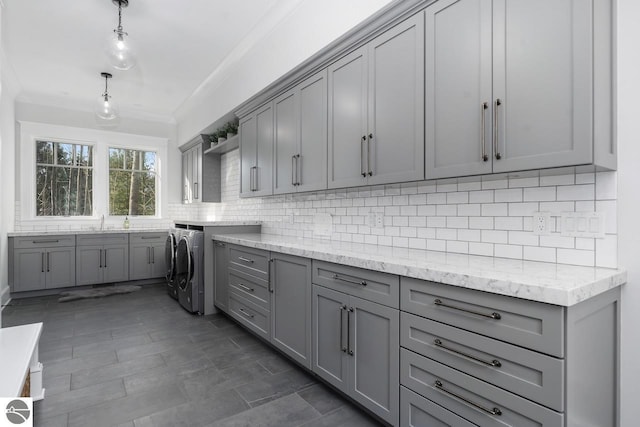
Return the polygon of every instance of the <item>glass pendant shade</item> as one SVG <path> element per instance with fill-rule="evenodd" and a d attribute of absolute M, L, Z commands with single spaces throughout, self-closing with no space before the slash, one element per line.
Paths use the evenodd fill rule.
<path fill-rule="evenodd" d="M 115 120 L 119 114 L 119 110 L 117 106 L 108 94 L 102 94 L 96 101 L 94 111 L 97 117 L 104 120 Z"/>
<path fill-rule="evenodd" d="M 136 63 L 129 37 L 126 32 L 116 29 L 109 37 L 107 42 L 106 51 L 107 57 L 109 62 L 112 67 L 118 70 L 130 70 Z"/>

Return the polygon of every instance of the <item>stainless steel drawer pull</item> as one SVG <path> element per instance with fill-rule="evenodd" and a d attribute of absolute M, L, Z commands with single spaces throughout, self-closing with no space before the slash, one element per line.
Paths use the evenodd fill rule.
<path fill-rule="evenodd" d="M 220 247 L 224 247 L 226 246 L 225 244 L 220 242 L 216 242 L 216 246 Z"/>
<path fill-rule="evenodd" d="M 354 284 L 363 286 L 367 286 L 367 282 L 364 280 L 359 281 L 355 280 L 353 280 L 341 277 L 338 274 L 334 274 L 333 277 L 334 280 L 336 280 L 352 284 Z"/>
<path fill-rule="evenodd" d="M 247 263 L 254 263 L 254 260 L 246 258 L 239 256 L 241 257 L 238 257 L 239 260 Z"/>
<path fill-rule="evenodd" d="M 494 133 L 493 137 L 494 145 L 494 155 L 497 160 L 501 160 L 502 156 L 498 149 L 499 141 L 499 134 L 498 136 L 499 128 L 499 121 L 498 112 L 499 106 L 503 104 L 499 98 L 495 100 L 494 115 Z"/>
<path fill-rule="evenodd" d="M 250 313 L 247 312 L 241 308 L 239 310 L 240 313 L 249 318 L 254 318 L 254 315 Z"/>
<path fill-rule="evenodd" d="M 236 285 L 246 291 L 254 293 L 255 289 L 244 285 L 240 283 Z"/>
<path fill-rule="evenodd" d="M 444 388 L 443 383 L 439 380 L 435 380 L 435 387 L 439 390 L 456 398 L 467 404 L 472 406 L 485 412 L 491 415 L 495 415 L 499 416 L 502 415 L 502 411 L 499 408 L 495 407 L 491 409 L 488 409 L 460 395 Z"/>
<path fill-rule="evenodd" d="M 347 309 L 347 305 L 341 305 L 339 314 L 340 316 L 340 347 L 342 352 L 347 353 L 347 346 L 345 346 L 344 341 L 344 316 L 343 316 Z"/>
<path fill-rule="evenodd" d="M 31 242 L 34 244 L 40 244 L 55 243 L 59 243 L 59 240 L 39 240 L 35 241 L 35 240 Z"/>
<path fill-rule="evenodd" d="M 141 236 L 141 239 L 144 240 L 157 240 L 162 239 L 163 236 Z"/>
<path fill-rule="evenodd" d="M 440 339 L 434 339 L 434 345 L 441 348 L 456 354 L 467 358 L 484 364 L 489 366 L 496 367 L 502 367 L 501 362 L 497 360 L 487 361 L 481 359 L 463 352 L 453 349 L 444 345 Z"/>
<path fill-rule="evenodd" d="M 487 102 L 483 102 L 481 109 L 481 153 L 482 151 L 481 157 L 482 161 L 486 162 L 489 160 L 489 156 L 486 153 L 486 142 L 485 138 L 486 132 L 485 122 L 486 118 L 486 111 L 489 107 Z"/>
<path fill-rule="evenodd" d="M 479 312 L 471 310 L 450 305 L 444 303 L 439 299 L 435 299 L 434 302 L 435 305 L 445 307 L 452 309 L 461 311 L 476 315 L 493 319 L 497 320 L 501 319 L 501 315 L 497 312 L 493 312 L 489 314 Z"/>

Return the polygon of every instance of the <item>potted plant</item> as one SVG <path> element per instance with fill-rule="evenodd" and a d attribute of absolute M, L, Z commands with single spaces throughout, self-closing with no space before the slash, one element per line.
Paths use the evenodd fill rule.
<path fill-rule="evenodd" d="M 224 127 L 225 132 L 226 130 L 226 138 L 229 139 L 237 134 L 238 126 L 238 122 L 236 121 L 231 121 L 233 122 L 228 122 Z"/>
<path fill-rule="evenodd" d="M 215 134 L 209 135 L 209 140 L 211 144 L 211 146 L 214 146 L 218 144 L 218 138 L 217 134 L 213 133 Z"/>
<path fill-rule="evenodd" d="M 227 133 L 225 129 L 221 129 L 216 132 L 218 143 L 220 143 L 226 140 L 226 135 Z"/>

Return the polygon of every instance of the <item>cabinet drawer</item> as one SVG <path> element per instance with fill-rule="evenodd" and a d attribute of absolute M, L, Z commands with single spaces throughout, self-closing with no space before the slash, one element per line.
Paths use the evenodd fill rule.
<path fill-rule="evenodd" d="M 438 283 L 403 277 L 401 283 L 401 309 L 408 312 L 457 327 L 558 357 L 564 357 L 564 312 L 562 307 L 479 291 L 466 289 Z"/>
<path fill-rule="evenodd" d="M 486 427 L 564 427 L 564 415 L 530 401 L 446 366 L 405 349 L 401 349 L 401 384 L 449 410 L 474 423 Z"/>
<path fill-rule="evenodd" d="M 400 402 L 401 406 L 400 415 L 400 425 L 408 427 L 473 427 L 477 425 L 466 420 L 437 404 L 421 396 L 402 386 L 400 388 Z"/>
<path fill-rule="evenodd" d="M 339 291 L 394 308 L 399 308 L 399 277 L 395 275 L 367 270 L 355 267 L 347 266 L 314 260 L 312 282 Z"/>
<path fill-rule="evenodd" d="M 129 235 L 129 242 L 132 244 L 138 244 L 136 243 L 147 244 L 145 243 L 154 244 L 159 243 L 165 241 L 169 233 L 161 232 L 148 232 L 146 233 L 133 233 Z"/>
<path fill-rule="evenodd" d="M 18 237 L 13 237 L 13 244 L 15 249 L 29 249 L 38 248 L 61 247 L 76 246 L 76 235 L 40 235 L 42 236 Z"/>
<path fill-rule="evenodd" d="M 229 245 L 229 265 L 237 270 L 242 271 L 254 276 L 265 280 L 269 280 L 269 252 L 267 251 L 234 245 Z"/>
<path fill-rule="evenodd" d="M 129 235 L 124 233 L 105 233 L 103 234 L 97 234 L 77 235 L 77 246 L 92 246 L 101 245 L 128 244 L 129 238 L 128 240 Z"/>
<path fill-rule="evenodd" d="M 529 350 L 417 316 L 402 312 L 401 317 L 401 345 L 415 352 L 454 368 L 558 411 L 564 411 L 564 391 L 563 387 L 564 369 L 564 361 Z"/>
<path fill-rule="evenodd" d="M 232 290 L 246 299 L 268 310 L 270 309 L 270 302 L 271 294 L 268 288 L 268 282 L 251 276 L 231 268 L 229 268 L 228 273 L 229 281 L 229 285 Z"/>
<path fill-rule="evenodd" d="M 270 333 L 270 319 L 269 312 L 263 308 L 247 300 L 233 291 L 232 289 L 229 295 L 229 314 L 235 319 L 262 337 L 268 340 Z"/>

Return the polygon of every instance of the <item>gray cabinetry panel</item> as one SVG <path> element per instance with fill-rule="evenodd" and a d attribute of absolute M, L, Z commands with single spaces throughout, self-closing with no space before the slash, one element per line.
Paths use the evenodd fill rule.
<path fill-rule="evenodd" d="M 214 305 L 226 312 L 228 311 L 229 290 L 228 279 L 228 247 L 226 243 L 217 241 L 213 242 L 214 250 Z"/>
<path fill-rule="evenodd" d="M 274 194 L 289 193 L 295 192 L 296 188 L 297 178 L 296 156 L 298 151 L 297 116 L 298 112 L 297 107 L 297 91 L 293 90 L 274 100 L 274 169 L 273 184 Z"/>
<path fill-rule="evenodd" d="M 401 277 L 401 310 L 471 331 L 558 357 L 564 357 L 564 311 L 562 307 L 478 291 L 410 278 Z"/>
<path fill-rule="evenodd" d="M 271 343 L 290 357 L 306 368 L 311 370 L 311 260 L 303 258 L 281 254 L 273 253 L 273 263 L 271 273 L 271 287 L 272 291 L 271 304 Z"/>
<path fill-rule="evenodd" d="M 103 277 L 103 245 L 95 246 L 86 245 L 81 247 L 79 245 L 76 250 L 76 279 L 78 285 L 84 285 L 99 284 L 104 282 Z"/>
<path fill-rule="evenodd" d="M 150 278 L 161 278 L 165 276 L 167 269 L 166 261 L 164 254 L 165 248 L 164 239 L 167 237 L 163 233 L 162 242 L 157 242 L 151 245 L 150 244 L 151 260 L 151 267 Z"/>
<path fill-rule="evenodd" d="M 391 274 L 376 272 L 370 270 L 313 260 L 313 275 L 312 279 L 313 283 L 318 284 L 365 299 L 395 308 L 399 308 L 399 294 L 400 290 L 399 277 Z"/>
<path fill-rule="evenodd" d="M 564 411 L 564 360 L 555 358 L 427 319 L 403 312 L 401 316 L 401 324 L 400 333 L 402 346 L 415 352 L 539 403 L 557 411 Z"/>
<path fill-rule="evenodd" d="M 19 292 L 68 287 L 76 285 L 75 260 L 76 256 L 75 241 L 75 235 L 48 235 L 44 236 L 24 237 L 9 237 L 9 279 L 12 292 Z"/>
<path fill-rule="evenodd" d="M 402 386 L 400 388 L 400 425 L 408 427 L 473 427 L 477 425 L 466 420 L 448 410 Z"/>
<path fill-rule="evenodd" d="M 245 197 L 255 197 L 273 194 L 272 160 L 273 152 L 273 111 L 272 104 L 270 103 L 253 112 L 240 120 L 240 135 L 241 181 L 240 196 Z"/>
<path fill-rule="evenodd" d="M 229 244 L 229 262 L 231 267 L 237 270 L 267 281 L 269 280 L 269 263 L 270 255 L 268 251 Z"/>
<path fill-rule="evenodd" d="M 17 292 L 45 289 L 46 285 L 46 275 L 45 271 L 46 265 L 44 258 L 46 255 L 42 249 L 36 248 L 25 248 L 23 249 L 15 249 L 13 252 L 13 287 L 12 291 Z"/>
<path fill-rule="evenodd" d="M 72 247 L 76 245 L 76 235 L 41 235 L 43 236 L 23 237 L 11 237 L 14 249 L 27 249 L 57 247 Z"/>
<path fill-rule="evenodd" d="M 269 289 L 269 282 L 261 279 L 258 279 L 241 271 L 236 270 L 233 268 L 228 268 L 228 281 L 229 289 L 246 299 L 263 308 L 268 310 L 270 308 L 271 296 Z"/>
<path fill-rule="evenodd" d="M 564 414 L 556 412 L 446 366 L 405 349 L 401 349 L 401 384 L 417 392 L 436 403 L 450 410 L 468 420 L 484 427 L 503 427 L 507 426 L 518 427 L 564 427 Z"/>
<path fill-rule="evenodd" d="M 124 245 L 105 245 L 103 250 L 104 254 L 104 259 L 103 270 L 104 274 L 103 279 L 104 283 L 123 282 L 129 280 L 129 261 L 128 246 Z"/>
<path fill-rule="evenodd" d="M 138 245 L 131 244 L 130 251 L 130 279 L 133 280 L 146 279 L 150 277 L 150 271 L 151 255 L 150 247 L 145 244 L 136 244 Z"/>
<path fill-rule="evenodd" d="M 229 310 L 228 312 L 232 317 L 264 339 L 269 340 L 270 330 L 269 311 L 245 299 L 231 290 L 229 293 Z"/>
<path fill-rule="evenodd" d="M 166 263 L 164 255 L 166 233 L 132 233 L 129 237 L 129 280 L 139 280 L 163 277 L 166 273 Z"/>
<path fill-rule="evenodd" d="M 76 280 L 78 285 L 84 285 L 119 282 L 129 281 L 129 234 L 115 234 L 107 233 L 99 235 L 77 235 L 76 262 Z"/>
<path fill-rule="evenodd" d="M 255 114 L 250 114 L 249 116 L 241 118 L 239 122 L 239 133 L 240 143 L 239 147 L 240 155 L 240 197 L 247 197 L 252 194 L 254 184 L 254 167 L 256 166 L 257 148 L 257 137 L 256 118 Z"/>
<path fill-rule="evenodd" d="M 75 263 L 76 259 L 75 252 L 75 247 L 62 247 L 58 248 L 50 248 L 46 250 L 46 288 L 48 289 L 75 286 Z"/>

